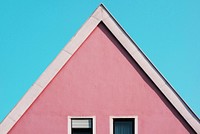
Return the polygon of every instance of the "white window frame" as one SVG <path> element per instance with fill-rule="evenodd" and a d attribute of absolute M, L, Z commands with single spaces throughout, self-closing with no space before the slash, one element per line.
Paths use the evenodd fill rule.
<path fill-rule="evenodd" d="M 75 119 L 86 119 L 91 118 L 92 120 L 92 126 L 93 134 L 96 134 L 96 117 L 94 116 L 68 116 L 68 134 L 71 134 L 72 124 L 71 125 L 72 121 L 70 120 Z"/>
<path fill-rule="evenodd" d="M 113 134 L 113 125 L 114 119 L 134 119 L 134 125 L 135 129 L 134 127 L 135 132 L 133 133 L 138 134 L 138 116 L 110 116 L 110 134 Z"/>

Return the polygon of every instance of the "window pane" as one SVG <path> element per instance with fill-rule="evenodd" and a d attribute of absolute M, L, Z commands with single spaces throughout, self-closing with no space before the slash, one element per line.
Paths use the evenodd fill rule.
<path fill-rule="evenodd" d="M 114 134 L 134 134 L 134 119 L 114 119 Z"/>
<path fill-rule="evenodd" d="M 92 129 L 72 129 L 72 134 L 92 134 Z"/>
<path fill-rule="evenodd" d="M 92 119 L 72 119 L 72 128 L 92 128 Z"/>
<path fill-rule="evenodd" d="M 93 130 L 92 125 L 93 127 L 92 119 L 90 118 L 72 118 L 71 121 L 71 130 L 72 134 L 92 134 L 93 132 Z"/>

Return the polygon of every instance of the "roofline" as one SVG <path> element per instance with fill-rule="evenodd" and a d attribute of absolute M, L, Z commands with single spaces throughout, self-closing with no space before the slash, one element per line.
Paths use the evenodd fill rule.
<path fill-rule="evenodd" d="M 144 56 L 145 58 L 151 65 L 162 78 L 163 78 L 173 91 L 181 100 L 187 107 L 190 111 L 191 112 L 193 113 L 195 117 L 198 121 L 200 124 L 200 120 L 196 115 L 187 104 L 186 102 L 185 104 L 185 102 L 176 91 L 174 88 L 167 80 L 157 68 L 145 54 L 139 47 L 139 46 L 135 44 L 137 44 L 124 29 L 117 20 L 117 18 L 116 20 L 113 16 L 105 6 L 101 3 L 100 6 L 102 6 L 109 14 L 111 18 L 112 16 L 113 20 L 114 21 L 115 21 L 124 33 L 132 42 L 137 48 Z"/>
<path fill-rule="evenodd" d="M 109 12 L 102 3 L 98 8 L 94 11 L 90 18 L 88 19 L 71 40 L 67 44 L 53 61 L 46 69 L 37 80 L 26 93 L 18 103 L 13 109 L 6 117 L 0 125 L 0 134 L 4 134 L 8 133 L 11 129 L 17 122 L 37 98 L 56 75 L 64 65 L 81 45 L 90 34 L 100 22 L 103 22 L 111 32 L 122 45 L 131 56 L 160 90 L 162 93 L 180 114 L 185 120 L 194 130 L 195 132 L 200 133 L 200 122 L 198 118 L 181 98 L 167 81 L 156 68 L 139 48 L 136 44 L 124 30 Z"/>

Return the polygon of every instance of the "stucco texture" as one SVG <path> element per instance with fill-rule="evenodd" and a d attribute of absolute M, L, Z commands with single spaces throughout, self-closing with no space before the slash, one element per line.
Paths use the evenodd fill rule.
<path fill-rule="evenodd" d="M 96 116 L 96 134 L 109 134 L 110 130 L 109 121 L 109 116 L 138 116 L 138 134 L 182 134 L 193 133 L 193 131 L 190 127 L 180 115 L 162 94 L 159 90 L 132 58 L 129 55 L 121 45 L 104 25 L 100 23 L 69 60 L 30 107 L 9 132 L 11 134 L 68 134 L 68 116 Z"/>

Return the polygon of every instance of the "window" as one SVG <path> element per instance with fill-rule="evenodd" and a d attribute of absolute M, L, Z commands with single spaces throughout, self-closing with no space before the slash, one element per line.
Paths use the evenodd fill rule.
<path fill-rule="evenodd" d="M 71 119 L 72 129 L 72 134 L 92 134 L 92 119 L 78 119 L 74 118 L 76 119 Z"/>
<path fill-rule="evenodd" d="M 123 117 L 111 117 L 110 120 L 110 126 L 111 126 L 110 130 L 110 134 L 136 134 L 138 133 L 137 122 L 137 117 L 134 116 L 130 117 L 125 117 L 121 116 Z"/>
<path fill-rule="evenodd" d="M 68 134 L 95 134 L 94 129 L 95 128 L 94 125 L 95 121 L 94 123 L 94 117 L 69 117 L 68 120 Z"/>
<path fill-rule="evenodd" d="M 113 130 L 114 134 L 134 134 L 134 119 L 114 119 L 113 122 Z"/>

